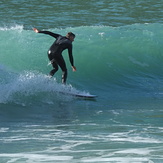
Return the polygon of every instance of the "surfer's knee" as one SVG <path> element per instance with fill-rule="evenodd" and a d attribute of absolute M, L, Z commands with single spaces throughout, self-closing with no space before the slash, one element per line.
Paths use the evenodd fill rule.
<path fill-rule="evenodd" d="M 58 71 L 58 67 L 56 67 L 56 68 L 50 71 L 50 76 L 52 76 Z"/>

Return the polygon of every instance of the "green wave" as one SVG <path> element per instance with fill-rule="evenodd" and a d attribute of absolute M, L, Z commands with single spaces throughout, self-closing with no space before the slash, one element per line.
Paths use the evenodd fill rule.
<path fill-rule="evenodd" d="M 68 82 L 80 88 L 84 86 L 89 89 L 93 84 L 96 88 L 105 89 L 113 86 L 131 89 L 129 88 L 138 89 L 144 89 L 153 88 L 158 82 L 160 86 L 163 70 L 162 66 L 163 58 L 163 51 L 162 47 L 163 41 L 163 24 L 134 24 L 132 25 L 119 27 L 101 26 L 82 26 L 73 28 L 59 29 L 44 29 L 64 35 L 70 31 L 74 32 L 76 36 L 75 42 L 73 44 L 73 52 L 75 63 L 77 70 L 76 72 L 72 72 L 67 53 L 65 50 L 63 54 L 67 64 L 69 74 L 68 78 Z M 22 25 L 9 28 L 0 28 L 0 33 L 1 37 L 0 44 L 0 65 L 4 66 L 7 72 L 6 74 L 13 72 L 19 74 L 25 71 L 35 71 L 44 74 L 48 74 L 51 69 L 51 65 L 48 66 L 47 50 L 54 41 L 52 37 L 45 35 L 36 33 L 32 30 L 24 30 Z M 61 70 L 55 76 L 60 83 Z"/>

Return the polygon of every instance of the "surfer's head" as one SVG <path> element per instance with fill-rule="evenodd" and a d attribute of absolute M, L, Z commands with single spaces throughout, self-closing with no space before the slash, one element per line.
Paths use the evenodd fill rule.
<path fill-rule="evenodd" d="M 68 32 L 66 36 L 69 40 L 73 42 L 75 37 L 75 34 L 71 32 Z"/>

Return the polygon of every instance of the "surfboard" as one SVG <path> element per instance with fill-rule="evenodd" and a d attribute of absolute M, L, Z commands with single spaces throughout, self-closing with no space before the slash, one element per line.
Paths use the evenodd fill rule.
<path fill-rule="evenodd" d="M 86 99 L 94 99 L 98 96 L 96 95 L 89 94 L 77 93 L 67 92 L 63 92 L 59 91 L 58 93 L 59 93 L 72 96 Z"/>
<path fill-rule="evenodd" d="M 55 92 L 60 94 L 73 96 L 76 97 L 87 99 L 94 99 L 98 96 L 97 95 L 93 95 L 89 93 L 76 91 L 71 91 L 71 88 L 69 92 L 65 86 L 65 88 L 66 88 L 64 92 L 64 88 L 64 86 L 63 89 L 59 90 L 55 90 Z M 45 76 L 46 78 L 51 79 L 51 77 L 46 75 Z M 62 86 L 64 85 L 60 85 Z"/>
<path fill-rule="evenodd" d="M 70 94 L 70 95 L 82 98 L 88 98 L 92 99 L 97 97 L 97 95 L 87 94 L 89 95 L 79 94 Z"/>

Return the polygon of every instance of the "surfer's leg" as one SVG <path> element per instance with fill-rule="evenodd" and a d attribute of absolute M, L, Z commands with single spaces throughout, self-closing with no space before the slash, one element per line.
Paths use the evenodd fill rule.
<path fill-rule="evenodd" d="M 62 72 L 62 83 L 65 84 L 66 84 L 67 76 L 67 69 L 63 71 Z"/>
<path fill-rule="evenodd" d="M 57 62 L 60 67 L 62 71 L 62 83 L 65 84 L 66 84 L 67 76 L 67 71 L 66 64 L 62 56 L 60 56 L 57 61 Z"/>
<path fill-rule="evenodd" d="M 58 71 L 58 66 L 57 61 L 54 57 L 54 55 L 55 54 L 51 53 L 50 49 L 47 54 L 48 54 L 48 57 L 54 69 L 50 71 L 49 75 L 52 76 Z"/>
<path fill-rule="evenodd" d="M 55 60 L 53 60 L 52 63 L 52 65 L 54 69 L 50 71 L 50 76 L 53 76 L 58 70 L 58 66 Z"/>
<path fill-rule="evenodd" d="M 50 61 L 55 57 L 53 55 L 55 54 L 51 53 L 50 49 L 47 53 L 47 54 Z"/>

